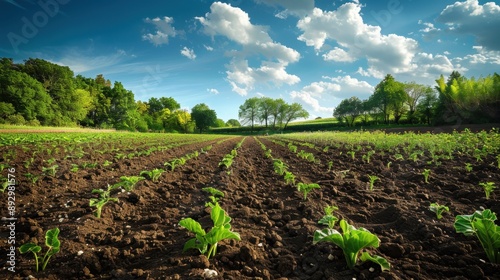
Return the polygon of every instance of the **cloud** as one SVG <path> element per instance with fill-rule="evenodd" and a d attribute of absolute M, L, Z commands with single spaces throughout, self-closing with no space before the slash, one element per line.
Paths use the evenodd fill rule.
<path fill-rule="evenodd" d="M 325 60 L 352 62 L 362 59 L 366 59 L 368 66 L 367 72 L 374 77 L 381 78 L 387 73 L 397 74 L 398 73 L 411 71 L 417 67 L 411 62 L 418 48 L 418 43 L 413 39 L 393 34 L 385 35 L 381 34 L 381 27 L 365 24 L 361 15 L 361 5 L 358 3 L 345 3 L 334 11 L 323 11 L 316 7 L 311 14 L 299 20 L 296 26 L 303 32 L 297 39 L 306 43 L 306 45 L 314 47 L 317 52 L 321 52 L 327 41 L 331 41 L 335 43 L 339 46 L 323 56 Z"/>
<path fill-rule="evenodd" d="M 355 96 L 359 97 L 361 99 L 366 99 L 373 93 L 374 87 L 365 81 L 361 81 L 348 75 L 346 76 L 340 76 L 334 77 L 324 76 L 322 77 L 325 81 L 314 82 L 304 87 L 300 90 L 291 92 L 290 95 L 293 99 L 297 99 L 309 107 L 316 113 L 321 114 L 328 113 L 332 113 L 335 106 L 343 99 Z"/>
<path fill-rule="evenodd" d="M 433 39 L 436 35 L 438 35 L 441 30 L 441 29 L 435 27 L 434 24 L 428 22 L 424 22 L 420 20 L 417 23 L 424 26 L 425 27 L 419 30 L 422 34 L 423 38 L 427 40 Z"/>
<path fill-rule="evenodd" d="M 324 60 L 327 61 L 346 62 L 353 62 L 357 59 L 356 58 L 352 56 L 347 52 L 341 48 L 335 47 L 334 49 L 323 55 Z"/>
<path fill-rule="evenodd" d="M 463 2 L 456 2 L 453 4 L 446 7 L 437 18 L 437 21 L 448 25 L 448 31 L 460 34 L 469 34 L 475 36 L 477 43 L 487 49 L 492 50 L 500 51 L 500 38 L 498 35 L 498 31 L 500 24 L 500 6 L 493 2 L 489 2 L 482 5 L 479 4 L 478 0 L 468 0 Z"/>
<path fill-rule="evenodd" d="M 182 55 L 192 60 L 194 60 L 196 58 L 196 54 L 195 54 L 193 49 L 190 49 L 186 47 L 183 47 L 183 48 L 180 52 Z"/>
<path fill-rule="evenodd" d="M 204 46 L 207 51 L 213 51 L 214 50 L 213 47 L 205 45 Z"/>
<path fill-rule="evenodd" d="M 219 94 L 219 91 L 218 90 L 214 88 L 209 88 L 211 89 L 207 89 L 207 93 L 208 92 L 215 95 Z"/>
<path fill-rule="evenodd" d="M 485 48 L 481 46 L 473 46 L 473 49 L 478 53 L 466 55 L 465 57 L 461 58 L 457 58 L 456 60 L 461 63 L 466 63 L 470 65 L 493 64 L 500 65 L 500 51 L 492 51 Z"/>
<path fill-rule="evenodd" d="M 73 48 L 63 51 L 58 59 L 47 59 L 47 60 L 56 64 L 70 67 L 72 71 L 78 74 L 101 69 L 106 69 L 107 73 L 111 71 L 112 67 L 120 64 L 129 58 L 134 57 L 134 55 L 130 55 L 123 50 L 117 50 L 116 52 L 106 55 L 96 55 L 87 51 L 75 48 Z"/>
<path fill-rule="evenodd" d="M 169 37 L 174 37 L 177 35 L 177 31 L 175 29 L 172 25 L 174 21 L 172 17 L 166 17 L 161 18 L 157 17 L 152 19 L 148 18 L 147 17 L 144 21 L 147 23 L 153 24 L 156 28 L 156 33 L 148 33 L 143 35 L 141 39 L 152 42 L 156 47 L 163 44 L 168 44 L 169 40 Z"/>
<path fill-rule="evenodd" d="M 234 50 L 230 52 L 232 59 L 226 66 L 227 79 L 231 86 L 233 91 L 243 96 L 247 95 L 249 91 L 253 90 L 257 84 L 267 84 L 271 83 L 278 86 L 285 84 L 292 85 L 297 83 L 301 80 L 298 76 L 287 73 L 286 68 L 289 64 L 300 60 L 300 54 L 293 49 L 285 46 L 272 40 L 267 31 L 266 27 L 252 24 L 247 13 L 239 8 L 233 7 L 231 5 L 219 2 L 214 2 L 210 8 L 210 12 L 203 17 L 195 17 L 203 25 L 205 33 L 213 37 L 218 36 L 223 36 L 243 47 L 240 51 Z M 250 67 L 248 59 L 261 59 L 263 56 L 265 60 L 260 61 L 260 66 L 256 67 Z"/>
<path fill-rule="evenodd" d="M 310 12 L 314 9 L 315 3 L 314 5 L 314 0 L 254 0 L 256 3 L 263 4 L 274 7 L 279 6 L 286 9 L 277 14 L 276 17 L 283 19 L 290 15 L 303 16 Z"/>

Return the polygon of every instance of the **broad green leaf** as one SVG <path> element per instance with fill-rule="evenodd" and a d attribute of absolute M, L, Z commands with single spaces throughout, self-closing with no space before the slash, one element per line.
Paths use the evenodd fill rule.
<path fill-rule="evenodd" d="M 46 254 L 50 256 L 60 251 L 60 241 L 58 240 L 58 236 L 60 231 L 58 228 L 54 228 L 54 229 L 49 230 L 46 232 L 45 239 L 45 244 L 50 248 L 50 252 L 49 252 Z"/>
<path fill-rule="evenodd" d="M 19 247 L 19 250 L 21 254 L 23 254 L 27 252 L 30 252 L 37 253 L 41 251 L 41 247 L 33 243 L 28 243 Z"/>
<path fill-rule="evenodd" d="M 226 219 L 226 214 L 224 210 L 222 209 L 218 203 L 217 202 L 213 208 L 212 207 L 211 218 L 214 224 L 214 227 L 219 227 L 223 226 Z"/>
<path fill-rule="evenodd" d="M 389 271 L 390 269 L 390 265 L 388 261 L 384 258 L 380 256 L 376 255 L 372 256 L 367 252 L 363 252 L 360 258 L 362 262 L 366 261 L 370 261 L 380 265 L 382 271 L 386 271 L 385 270 Z"/>
<path fill-rule="evenodd" d="M 179 223 L 179 225 L 185 228 L 191 232 L 195 233 L 195 234 L 204 236 L 206 234 L 205 232 L 199 223 L 191 218 L 184 218 L 186 219 L 182 219 Z"/>
<path fill-rule="evenodd" d="M 492 263 L 496 263 L 500 262 L 499 255 L 500 257 L 500 227 L 496 226 L 493 221 L 485 219 L 477 219 L 472 223 L 476 230 L 476 233 L 486 253 L 488 258 Z"/>
<path fill-rule="evenodd" d="M 89 202 L 89 206 L 91 206 L 91 207 L 99 205 L 99 202 L 101 202 L 101 200 L 96 198 L 91 198 Z"/>
<path fill-rule="evenodd" d="M 471 236 L 475 233 L 475 229 L 473 228 L 472 221 L 474 217 L 475 213 L 474 215 L 457 215 L 455 219 L 454 226 L 455 229 L 457 233 L 462 233 L 467 236 Z"/>
<path fill-rule="evenodd" d="M 344 239 L 341 233 L 334 229 L 326 228 L 327 229 L 317 230 L 315 231 L 313 239 L 313 244 L 315 244 L 319 242 L 331 242 L 343 249 L 344 249 Z"/>
<path fill-rule="evenodd" d="M 201 240 L 196 238 L 193 238 L 189 240 L 184 244 L 183 251 L 186 251 L 190 249 L 197 249 L 199 250 L 201 254 L 203 254 L 207 251 L 208 247 L 208 243 L 205 241 L 206 242 L 202 242 L 204 241 L 203 237 Z"/>
<path fill-rule="evenodd" d="M 345 249 L 347 252 L 358 253 L 361 249 L 373 247 L 375 248 L 379 247 L 379 240 L 377 236 L 371 233 L 363 228 L 358 229 L 354 230 L 349 233 L 349 238 L 345 238 Z"/>

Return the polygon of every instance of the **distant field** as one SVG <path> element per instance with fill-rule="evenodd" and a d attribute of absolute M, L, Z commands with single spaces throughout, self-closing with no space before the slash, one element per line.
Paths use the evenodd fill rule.
<path fill-rule="evenodd" d="M 94 129 L 90 128 L 72 127 L 62 127 L 40 126 L 20 126 L 16 125 L 0 124 L 0 133 L 7 133 L 11 132 L 18 133 L 43 132 L 116 132 L 116 129 Z"/>

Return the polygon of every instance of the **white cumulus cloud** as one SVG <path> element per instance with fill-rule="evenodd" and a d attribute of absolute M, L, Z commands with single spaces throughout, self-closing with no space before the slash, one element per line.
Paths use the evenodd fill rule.
<path fill-rule="evenodd" d="M 266 27 L 252 24 L 247 13 L 239 8 L 220 2 L 214 2 L 210 8 L 210 12 L 203 17 L 195 17 L 203 25 L 205 33 L 213 37 L 218 36 L 223 36 L 240 45 L 243 49 L 239 51 L 232 51 L 232 59 L 226 67 L 227 79 L 231 86 L 233 91 L 243 96 L 248 94 L 248 92 L 254 89 L 256 84 L 267 84 L 271 83 L 279 86 L 283 84 L 292 85 L 299 82 L 300 78 L 295 75 L 287 73 L 286 68 L 289 64 L 300 60 L 300 54 L 295 50 L 272 40 L 267 31 Z M 268 60 L 262 60 L 259 67 L 249 67 L 248 58 L 257 58 L 264 57 Z"/>
<path fill-rule="evenodd" d="M 207 92 L 208 92 L 215 95 L 219 94 L 219 91 L 217 89 L 213 88 L 209 88 L 208 90 L 207 88 Z"/>
<path fill-rule="evenodd" d="M 386 35 L 382 34 L 380 26 L 373 26 L 364 23 L 361 12 L 361 4 L 352 2 L 343 4 L 335 11 L 324 11 L 316 7 L 312 13 L 298 21 L 297 26 L 303 33 L 297 39 L 306 43 L 306 45 L 314 47 L 319 53 L 327 42 L 334 42 L 342 48 L 336 48 L 323 56 L 325 60 L 352 62 L 362 59 L 366 59 L 368 66 L 367 72 L 374 77 L 381 78 L 387 73 L 392 73 L 394 74 L 411 71 L 417 67 L 411 62 L 418 49 L 418 43 L 413 39 L 393 34 Z"/>
<path fill-rule="evenodd" d="M 196 58 L 196 54 L 195 54 L 193 49 L 190 49 L 186 47 L 183 47 L 183 48 L 180 52 L 182 55 L 192 60 L 194 60 Z"/>
<path fill-rule="evenodd" d="M 478 44 L 488 49 L 493 50 L 500 51 L 500 36 L 498 36 L 498 32 L 500 25 L 500 6 L 494 2 L 488 2 L 482 5 L 480 5 L 478 0 L 468 0 L 461 2 L 456 2 L 452 5 L 448 5 L 441 13 L 437 19 L 437 21 L 444 23 L 448 25 L 448 31 L 461 34 L 469 34 L 475 36 Z"/>
<path fill-rule="evenodd" d="M 373 93 L 374 87 L 365 81 L 362 81 L 352 77 L 350 75 L 333 77 L 325 76 L 322 77 L 325 81 L 314 82 L 305 86 L 300 90 L 291 92 L 290 95 L 292 99 L 296 99 L 313 110 L 313 112 L 320 114 L 328 113 L 332 113 L 335 106 L 343 99 L 355 96 L 361 99 L 366 99 Z"/>
<path fill-rule="evenodd" d="M 156 32 L 152 33 L 147 33 L 142 36 L 143 40 L 149 41 L 156 46 L 164 44 L 168 44 L 169 40 L 169 37 L 174 37 L 177 35 L 177 31 L 175 29 L 172 25 L 174 21 L 172 17 L 165 17 L 161 18 L 157 17 L 152 19 L 148 18 L 147 17 L 144 21 L 147 23 L 153 24 L 156 28 Z"/>

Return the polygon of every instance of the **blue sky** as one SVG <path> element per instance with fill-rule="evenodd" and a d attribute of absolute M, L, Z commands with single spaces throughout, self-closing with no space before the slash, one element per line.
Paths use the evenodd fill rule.
<path fill-rule="evenodd" d="M 86 1 L 66 0 L 0 0 L 0 57 L 11 57 L 17 62 L 33 57 L 68 66 L 76 73 L 90 78 L 102 73 L 109 80 L 122 82 L 126 88 L 134 92 L 136 100 L 146 101 L 152 97 L 173 97 L 186 109 L 190 110 L 195 104 L 206 103 L 223 120 L 238 118 L 238 108 L 247 98 L 265 96 L 300 103 L 314 117 L 331 117 L 334 108 L 342 99 L 354 96 L 364 99 L 370 96 L 374 88 L 386 74 L 391 74 L 401 81 L 413 81 L 433 86 L 441 74 L 448 76 L 454 69 L 469 77 L 477 77 L 500 72 L 500 6 L 498 2 L 467 0 L 462 1 L 434 0 L 329 1 L 317 0 L 236 0 L 221 1 L 195 0 L 172 1 L 90 0 Z"/>

